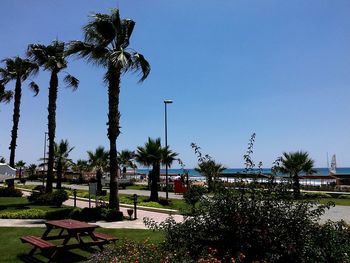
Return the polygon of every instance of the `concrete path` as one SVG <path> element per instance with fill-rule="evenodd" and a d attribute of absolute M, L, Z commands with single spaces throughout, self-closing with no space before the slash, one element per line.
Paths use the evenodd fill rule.
<path fill-rule="evenodd" d="M 122 194 L 126 194 L 131 195 L 136 194 L 140 196 L 150 196 L 150 191 L 148 190 L 141 190 L 123 189 L 119 189 L 119 193 Z M 74 184 L 67 184 L 63 183 L 62 186 L 63 187 L 71 189 L 84 190 L 88 191 L 88 185 Z M 183 197 L 182 195 L 173 193 L 174 192 L 169 192 L 168 195 L 170 199 L 182 199 Z M 25 183 L 28 185 L 42 185 L 42 183 L 33 181 L 34 182 L 29 181 Z M 160 197 L 164 198 L 166 197 L 166 193 L 162 191 L 158 191 L 159 198 Z M 109 192 L 109 188 L 103 188 L 108 192 Z M 53 187 L 55 187 L 55 183 L 53 183 Z"/>

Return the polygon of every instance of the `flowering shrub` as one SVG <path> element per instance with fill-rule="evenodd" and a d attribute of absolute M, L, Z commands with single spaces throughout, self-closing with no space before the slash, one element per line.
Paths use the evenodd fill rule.
<path fill-rule="evenodd" d="M 88 262 L 95 263 L 109 262 L 114 263 L 153 263 L 157 262 L 162 263 L 192 262 L 190 258 L 186 257 L 186 255 L 181 255 L 180 259 L 177 254 L 173 253 L 163 250 L 158 246 L 151 243 L 147 240 L 143 242 L 137 242 L 123 239 L 115 246 L 111 246 L 107 248 L 103 251 L 99 253 L 95 254 L 90 258 Z"/>

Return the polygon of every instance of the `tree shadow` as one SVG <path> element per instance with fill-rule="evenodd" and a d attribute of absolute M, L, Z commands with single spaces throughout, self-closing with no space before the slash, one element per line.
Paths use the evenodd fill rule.
<path fill-rule="evenodd" d="M 65 252 L 60 252 L 60 254 L 53 260 L 54 262 L 71 263 L 82 262 L 87 260 L 89 256 L 85 256 L 75 253 L 71 251 L 63 251 Z M 18 255 L 17 258 L 23 262 L 28 263 L 45 263 L 49 261 L 50 255 L 49 253 L 42 252 L 38 252 L 31 256 L 23 253 Z M 91 249 L 87 250 L 92 253 L 96 253 L 96 250 Z"/>

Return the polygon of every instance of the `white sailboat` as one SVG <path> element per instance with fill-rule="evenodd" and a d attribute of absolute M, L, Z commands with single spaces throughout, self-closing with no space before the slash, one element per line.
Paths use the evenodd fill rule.
<path fill-rule="evenodd" d="M 335 153 L 332 157 L 331 162 L 331 164 L 329 168 L 329 172 L 331 175 L 335 175 L 336 173 L 336 157 Z"/>

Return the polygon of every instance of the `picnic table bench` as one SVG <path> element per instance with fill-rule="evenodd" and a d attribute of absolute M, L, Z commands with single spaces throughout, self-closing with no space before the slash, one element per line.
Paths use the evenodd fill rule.
<path fill-rule="evenodd" d="M 38 248 L 42 250 L 48 250 L 56 248 L 56 245 L 48 241 L 44 240 L 39 237 L 35 236 L 24 236 L 20 238 L 23 244 L 24 243 L 29 243 L 35 247 L 29 252 L 29 255 L 33 255 L 36 250 Z"/>
<path fill-rule="evenodd" d="M 36 250 L 39 249 L 50 252 L 49 255 L 49 262 L 55 259 L 60 252 L 66 250 L 74 249 L 76 248 L 85 249 L 92 246 L 96 246 L 103 250 L 103 246 L 111 242 L 115 242 L 117 238 L 111 235 L 106 234 L 93 231 L 98 227 L 98 225 L 90 224 L 83 222 L 75 220 L 68 219 L 64 220 L 54 220 L 45 222 L 47 228 L 42 237 L 32 236 L 24 236 L 20 238 L 23 243 L 28 243 L 35 247 L 29 252 L 29 255 L 33 255 Z M 55 245 L 47 240 L 63 240 L 62 244 Z M 59 235 L 49 235 L 53 229 L 60 229 Z M 72 239 L 77 241 L 74 243 L 68 242 Z M 91 237 L 87 240 L 82 239 L 82 237 Z"/>

